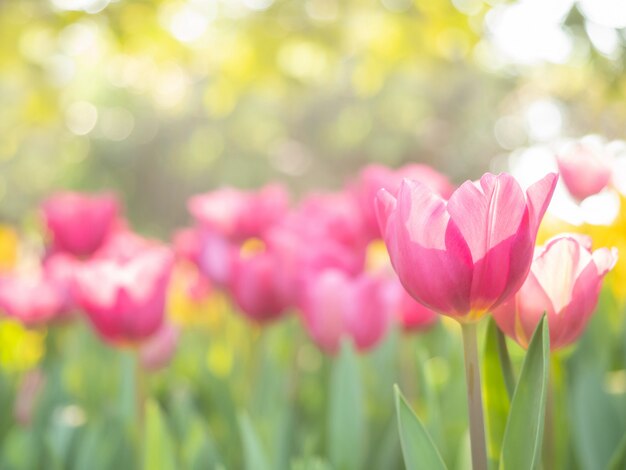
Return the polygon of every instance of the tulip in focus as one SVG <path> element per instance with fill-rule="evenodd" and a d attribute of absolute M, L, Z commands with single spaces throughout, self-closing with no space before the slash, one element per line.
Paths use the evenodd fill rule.
<path fill-rule="evenodd" d="M 557 161 L 559 170 L 562 180 L 569 191 L 576 199 L 581 200 L 598 193 L 602 190 L 609 184 L 612 174 L 612 165 L 610 156 L 604 148 L 596 145 L 586 144 L 581 142 L 570 146 L 564 151 L 557 155 Z"/>
<path fill-rule="evenodd" d="M 299 303 L 304 324 L 311 337 L 321 349 L 331 354 L 336 354 L 343 339 L 351 339 L 359 351 L 366 351 L 376 346 L 388 330 L 394 305 L 389 283 L 387 279 L 365 273 L 353 278 L 340 270 L 328 269 L 310 278 L 305 286 Z"/>
<path fill-rule="evenodd" d="M 564 234 L 556 237 L 547 242 L 545 246 L 537 248 L 535 257 L 528 277 L 517 294 L 494 310 L 493 315 L 499 327 L 510 337 L 524 347 L 528 347 L 529 341 L 536 326 L 545 312 L 549 326 L 551 349 L 559 349 L 571 344 L 581 335 L 597 304 L 603 278 L 613 267 L 617 260 L 617 250 L 604 247 L 591 252 L 591 238 L 583 235 Z"/>
<path fill-rule="evenodd" d="M 378 216 L 381 229 L 394 269 L 407 291 L 416 299 L 431 309 L 454 318 L 462 323 L 473 322 L 514 294 L 521 286 L 529 272 L 538 227 L 547 207 L 557 181 L 557 174 L 549 174 L 528 188 L 526 195 L 514 178 L 507 174 L 494 175 L 487 173 L 477 182 L 467 181 L 456 190 L 447 201 L 433 191 L 426 184 L 404 179 L 396 198 L 384 189 L 379 192 L 377 199 Z"/>
<path fill-rule="evenodd" d="M 75 278 L 74 295 L 79 306 L 85 311 L 98 333 L 107 341 L 113 343 L 132 343 L 146 339 L 158 331 L 163 322 L 165 310 L 167 289 L 173 264 L 173 255 L 169 248 L 157 245 L 139 250 L 123 258 L 95 258 L 86 262 L 78 271 Z"/>
<path fill-rule="evenodd" d="M 51 235 L 53 251 L 66 252 L 75 256 L 89 256 L 103 244 L 109 234 L 115 227 L 118 214 L 118 204 L 115 196 L 107 193 L 91 195 L 71 192 L 62 192 L 54 195 L 44 202 L 42 208 L 44 219 Z"/>

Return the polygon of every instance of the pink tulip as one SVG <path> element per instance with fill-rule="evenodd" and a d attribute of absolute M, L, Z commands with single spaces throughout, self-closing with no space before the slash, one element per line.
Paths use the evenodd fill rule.
<path fill-rule="evenodd" d="M 8 316 L 18 320 L 27 327 L 33 327 L 43 325 L 55 319 L 63 314 L 67 305 L 67 293 L 60 284 L 41 273 L 12 273 L 0 278 L 0 309 Z"/>
<path fill-rule="evenodd" d="M 279 277 L 281 266 L 273 252 L 263 251 L 255 254 L 239 256 L 234 260 L 232 274 L 229 285 L 231 295 L 243 314 L 255 322 L 264 323 L 274 320 L 283 314 L 289 306 L 289 299 L 285 297 Z"/>
<path fill-rule="evenodd" d="M 177 259 L 185 260 L 194 264 L 198 264 L 202 249 L 202 241 L 200 231 L 195 228 L 184 228 L 176 232 L 173 237 L 172 244 Z"/>
<path fill-rule="evenodd" d="M 282 218 L 287 211 L 289 202 L 288 194 L 282 187 L 275 185 L 270 185 L 253 192 L 248 192 L 230 188 L 226 188 L 195 196 L 189 200 L 188 207 L 190 212 L 204 230 L 220 234 L 228 239 L 242 241 L 251 237 L 258 237 L 270 226 Z"/>
<path fill-rule="evenodd" d="M 339 270 L 329 269 L 310 277 L 304 288 L 299 302 L 303 321 L 309 334 L 319 347 L 331 354 L 337 353 L 342 340 L 351 340 L 359 351 L 366 351 L 377 345 L 387 332 L 391 317 L 393 302 L 388 282 L 385 278 L 362 274 L 354 278 Z"/>
<path fill-rule="evenodd" d="M 437 313 L 426 307 L 411 297 L 398 281 L 394 279 L 391 283 L 395 300 L 394 305 L 394 313 L 396 314 L 397 320 L 405 332 L 414 332 L 426 330 L 433 326 L 437 321 Z"/>
<path fill-rule="evenodd" d="M 523 347 L 527 347 L 535 328 L 545 311 L 549 325 L 551 349 L 558 349 L 573 343 L 582 333 L 597 304 L 603 278 L 613 267 L 617 260 L 617 249 L 602 248 L 591 252 L 591 238 L 579 235 L 562 234 L 548 241 L 545 246 L 537 248 L 530 272 L 524 284 L 517 294 L 494 310 L 494 317 L 500 328 Z"/>
<path fill-rule="evenodd" d="M 178 344 L 179 332 L 174 326 L 164 323 L 162 327 L 140 347 L 140 359 L 142 367 L 149 371 L 155 371 L 168 365 L 171 361 L 175 353 Z"/>
<path fill-rule="evenodd" d="M 77 273 L 75 278 L 74 293 L 77 302 L 86 313 L 97 331 L 104 339 L 112 343 L 131 343 L 146 339 L 156 332 L 162 326 L 165 310 L 167 289 L 173 263 L 173 255 L 168 248 L 154 245 L 137 251 L 122 258 L 95 258 L 85 263 Z"/>
<path fill-rule="evenodd" d="M 199 240 L 198 265 L 202 273 L 212 282 L 217 286 L 224 287 L 228 285 L 231 279 L 233 266 L 239 250 L 238 244 L 235 243 L 218 233 L 206 230 L 199 233 Z"/>
<path fill-rule="evenodd" d="M 412 296 L 426 306 L 442 314 L 451 316 L 462 322 L 475 321 L 512 295 L 520 288 L 529 271 L 538 227 L 549 202 L 557 181 L 557 174 L 550 174 L 531 186 L 525 194 L 513 177 L 507 174 L 494 175 L 487 173 L 477 182 L 467 181 L 456 190 L 447 202 L 424 184 L 404 179 L 396 198 L 383 188 L 377 196 L 377 210 L 382 233 L 394 268 L 403 285 Z"/>
<path fill-rule="evenodd" d="M 578 143 L 571 146 L 563 152 L 557 155 L 558 168 L 563 181 L 569 191 L 576 199 L 581 200 L 598 193 L 608 185 L 612 174 L 612 167 L 610 157 L 603 148 L 583 143 Z"/>
<path fill-rule="evenodd" d="M 44 274 L 47 279 L 56 284 L 57 288 L 63 293 L 64 302 L 63 307 L 60 312 L 56 316 L 55 320 L 67 320 L 76 306 L 72 291 L 72 287 L 74 282 L 74 276 L 81 263 L 78 259 L 64 253 L 53 253 L 44 260 L 43 267 Z"/>
<path fill-rule="evenodd" d="M 403 179 L 406 178 L 424 183 L 433 191 L 447 199 L 452 193 L 454 188 L 446 176 L 426 165 L 420 164 L 409 164 L 395 170 L 378 164 L 372 164 L 364 168 L 360 173 L 358 180 L 352 185 L 350 189 L 358 204 L 359 209 L 363 215 L 366 229 L 369 239 L 380 238 L 380 232 L 376 214 L 375 199 L 378 192 L 382 187 L 395 196 L 399 189 Z"/>
<path fill-rule="evenodd" d="M 106 238 L 115 225 L 118 214 L 118 204 L 115 196 L 108 194 L 91 195 L 69 192 L 61 192 L 44 201 L 42 209 L 44 218 L 51 235 L 53 250 L 66 252 L 76 256 L 86 256 L 90 255 L 103 244 Z"/>

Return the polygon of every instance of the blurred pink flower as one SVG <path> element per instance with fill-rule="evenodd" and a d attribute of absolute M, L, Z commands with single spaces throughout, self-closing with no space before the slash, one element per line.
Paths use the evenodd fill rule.
<path fill-rule="evenodd" d="M 60 192 L 47 199 L 42 206 L 43 216 L 51 236 L 53 250 L 66 252 L 76 256 L 89 256 L 103 244 L 110 231 L 114 228 L 118 214 L 118 203 L 114 195 L 107 193 L 93 195 L 71 192 Z"/>
<path fill-rule="evenodd" d="M 562 180 L 569 191 L 576 199 L 582 200 L 601 191 L 609 184 L 612 174 L 612 164 L 610 156 L 602 147 L 580 142 L 570 146 L 564 151 L 556 155 L 559 170 Z"/>
<path fill-rule="evenodd" d="M 57 279 L 43 271 L 38 272 L 12 272 L 0 277 L 0 310 L 4 311 L 7 316 L 14 318 L 27 327 L 33 327 L 43 325 L 65 316 L 71 306 L 69 299 L 68 285 L 61 279 Z"/>
<path fill-rule="evenodd" d="M 289 200 L 287 191 L 279 185 L 268 185 L 256 191 L 244 191 L 232 188 L 225 188 L 192 197 L 188 203 L 188 209 L 202 229 L 219 234 L 228 239 L 242 241 L 248 238 L 260 236 L 269 227 L 282 218 L 288 210 Z"/>
<path fill-rule="evenodd" d="M 516 292 L 521 286 L 529 272 L 538 227 L 549 202 L 557 181 L 557 174 L 550 174 L 531 186 L 525 195 L 513 177 L 507 174 L 494 175 L 487 173 L 477 182 L 467 181 L 455 191 L 447 202 L 424 184 L 404 179 L 396 198 L 383 188 L 377 196 L 377 210 L 382 233 L 394 268 L 403 285 L 412 296 L 429 308 L 463 322 L 475 321 Z"/>
<path fill-rule="evenodd" d="M 180 334 L 178 329 L 168 323 L 164 323 L 160 329 L 151 337 L 146 340 L 140 347 L 140 361 L 143 368 L 150 371 L 155 371 L 167 366 L 171 361 L 176 351 Z"/>
<path fill-rule="evenodd" d="M 289 300 L 285 296 L 281 285 L 279 276 L 281 268 L 280 264 L 273 252 L 263 251 L 248 255 L 244 254 L 237 257 L 234 261 L 232 274 L 229 285 L 230 293 L 233 299 L 244 315 L 256 322 L 263 323 L 274 320 L 283 314 L 289 306 Z"/>
<path fill-rule="evenodd" d="M 366 351 L 376 346 L 386 333 L 390 323 L 393 306 L 393 300 L 387 279 L 364 273 L 354 278 L 341 271 L 330 269 L 312 275 L 304 286 L 299 303 L 303 321 L 310 336 L 320 348 L 331 354 L 336 354 L 343 339 L 351 340 L 359 351 Z"/>
<path fill-rule="evenodd" d="M 361 171 L 357 180 L 349 186 L 349 190 L 355 198 L 358 204 L 358 209 L 362 212 L 368 239 L 380 238 L 380 229 L 377 221 L 375 200 L 378 192 L 382 187 L 395 196 L 397 193 L 404 178 L 418 181 L 426 185 L 434 192 L 446 199 L 453 193 L 454 187 L 445 175 L 424 164 L 409 164 L 397 169 L 392 169 L 382 165 L 372 164 L 367 166 Z"/>
<path fill-rule="evenodd" d="M 423 331 L 433 326 L 437 321 L 438 317 L 437 313 L 423 305 L 410 296 L 397 279 L 390 280 L 390 283 L 394 298 L 394 312 L 398 322 L 406 332 Z"/>
<path fill-rule="evenodd" d="M 591 238 L 582 235 L 562 234 L 548 241 L 545 246 L 537 248 L 531 270 L 524 284 L 517 294 L 494 310 L 494 317 L 501 329 L 523 347 L 527 347 L 533 332 L 542 315 L 546 313 L 549 326 L 551 350 L 558 349 L 573 343 L 582 333 L 597 304 L 603 278 L 613 267 L 617 260 L 617 249 L 602 248 L 591 252 Z"/>
<path fill-rule="evenodd" d="M 123 257 L 95 258 L 84 263 L 75 275 L 74 293 L 77 303 L 87 314 L 98 333 L 106 340 L 112 343 L 133 343 L 148 338 L 158 330 L 163 323 L 168 285 L 173 263 L 173 255 L 169 248 L 157 245 L 136 250 L 133 254 L 125 253 Z"/>
<path fill-rule="evenodd" d="M 188 227 L 176 231 L 173 237 L 172 244 L 177 259 L 185 260 L 197 265 L 202 251 L 202 240 L 200 232 L 197 228 Z"/>

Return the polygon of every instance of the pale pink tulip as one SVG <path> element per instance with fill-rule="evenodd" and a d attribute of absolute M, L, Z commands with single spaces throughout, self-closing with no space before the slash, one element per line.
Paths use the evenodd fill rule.
<path fill-rule="evenodd" d="M 609 184 L 612 173 L 612 165 L 610 155 L 602 147 L 580 142 L 570 146 L 568 148 L 557 155 L 558 168 L 563 182 L 571 194 L 577 199 L 582 200 L 601 191 Z"/>
<path fill-rule="evenodd" d="M 462 322 L 475 321 L 512 295 L 520 288 L 529 271 L 538 227 L 549 202 L 557 181 L 557 174 L 550 174 L 531 186 L 525 194 L 513 177 L 507 174 L 494 175 L 487 173 L 477 182 L 467 181 L 456 190 L 447 202 L 423 183 L 404 179 L 396 198 L 383 188 L 376 199 L 380 227 L 394 268 L 403 285 L 412 296 L 426 306 L 442 314 L 451 316 Z"/>
<path fill-rule="evenodd" d="M 365 273 L 353 278 L 340 270 L 328 269 L 310 277 L 304 286 L 299 303 L 303 321 L 310 336 L 320 348 L 333 355 L 338 352 L 342 339 L 352 341 L 358 350 L 365 351 L 377 345 L 387 332 L 394 304 L 389 288 L 388 280 L 382 277 L 369 275 Z"/>
<path fill-rule="evenodd" d="M 225 188 L 192 197 L 188 203 L 188 209 L 202 229 L 217 233 L 231 240 L 242 241 L 251 237 L 259 237 L 269 227 L 282 218 L 288 209 L 289 201 L 288 194 L 284 188 L 276 185 L 268 185 L 256 191 L 244 191 L 232 188 Z"/>
<path fill-rule="evenodd" d="M 548 241 L 545 246 L 537 248 L 530 272 L 524 284 L 517 294 L 494 310 L 493 315 L 499 326 L 504 332 L 524 347 L 528 346 L 531 336 L 542 315 L 546 313 L 549 326 L 551 349 L 558 349 L 573 343 L 582 333 L 597 304 L 603 278 L 612 268 L 617 260 L 617 249 L 601 248 L 591 252 L 591 238 L 579 235 L 563 234 Z"/>
<path fill-rule="evenodd" d="M 0 278 L 0 309 L 8 316 L 16 319 L 28 327 L 40 326 L 48 323 L 63 315 L 67 306 L 67 293 L 63 286 L 48 277 L 43 272 L 10 273 Z"/>
<path fill-rule="evenodd" d="M 133 255 L 127 254 L 121 258 L 95 258 L 86 262 L 77 272 L 75 278 L 74 293 L 77 303 L 87 314 L 98 333 L 107 341 L 114 343 L 133 343 L 148 338 L 161 327 L 164 317 L 167 289 L 173 263 L 173 253 L 166 247 L 156 245 L 136 251 Z"/>
<path fill-rule="evenodd" d="M 380 238 L 380 231 L 376 215 L 375 200 L 377 194 L 380 189 L 385 189 L 395 196 L 397 193 L 404 178 L 418 181 L 425 184 L 433 191 L 446 199 L 452 194 L 454 188 L 446 176 L 423 164 L 409 164 L 397 169 L 392 169 L 382 165 L 372 164 L 365 167 L 360 173 L 357 181 L 352 184 L 349 189 L 358 203 L 358 207 L 362 214 L 369 239 Z"/>
<path fill-rule="evenodd" d="M 179 333 L 178 329 L 168 323 L 164 323 L 162 327 L 151 337 L 142 344 L 139 351 L 140 355 L 141 366 L 148 371 L 155 371 L 168 365 L 171 361 L 176 351 L 178 343 Z"/>
<path fill-rule="evenodd" d="M 115 226 L 118 215 L 118 204 L 115 196 L 107 193 L 93 195 L 71 192 L 62 192 L 54 195 L 45 201 L 42 206 L 43 217 L 50 232 L 53 250 L 66 252 L 76 256 L 89 256 L 102 245 L 111 231 Z"/>

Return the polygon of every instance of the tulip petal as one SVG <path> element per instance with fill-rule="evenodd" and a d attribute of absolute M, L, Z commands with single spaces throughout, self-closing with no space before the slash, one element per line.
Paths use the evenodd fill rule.
<path fill-rule="evenodd" d="M 528 202 L 528 206 L 530 217 L 530 225 L 531 233 L 536 234 L 540 223 L 548 207 L 558 179 L 558 175 L 555 173 L 550 173 L 529 187 L 526 192 L 526 197 Z"/>
<path fill-rule="evenodd" d="M 402 283 L 412 296 L 424 304 L 437 311 L 454 315 L 466 314 L 469 310 L 469 295 L 472 267 L 470 251 L 459 230 L 448 214 L 444 200 L 423 184 L 408 180 L 404 180 L 398 193 L 397 208 L 388 215 L 384 232 L 392 263 Z M 383 215 L 382 219 L 384 223 L 385 211 L 379 211 Z"/>

